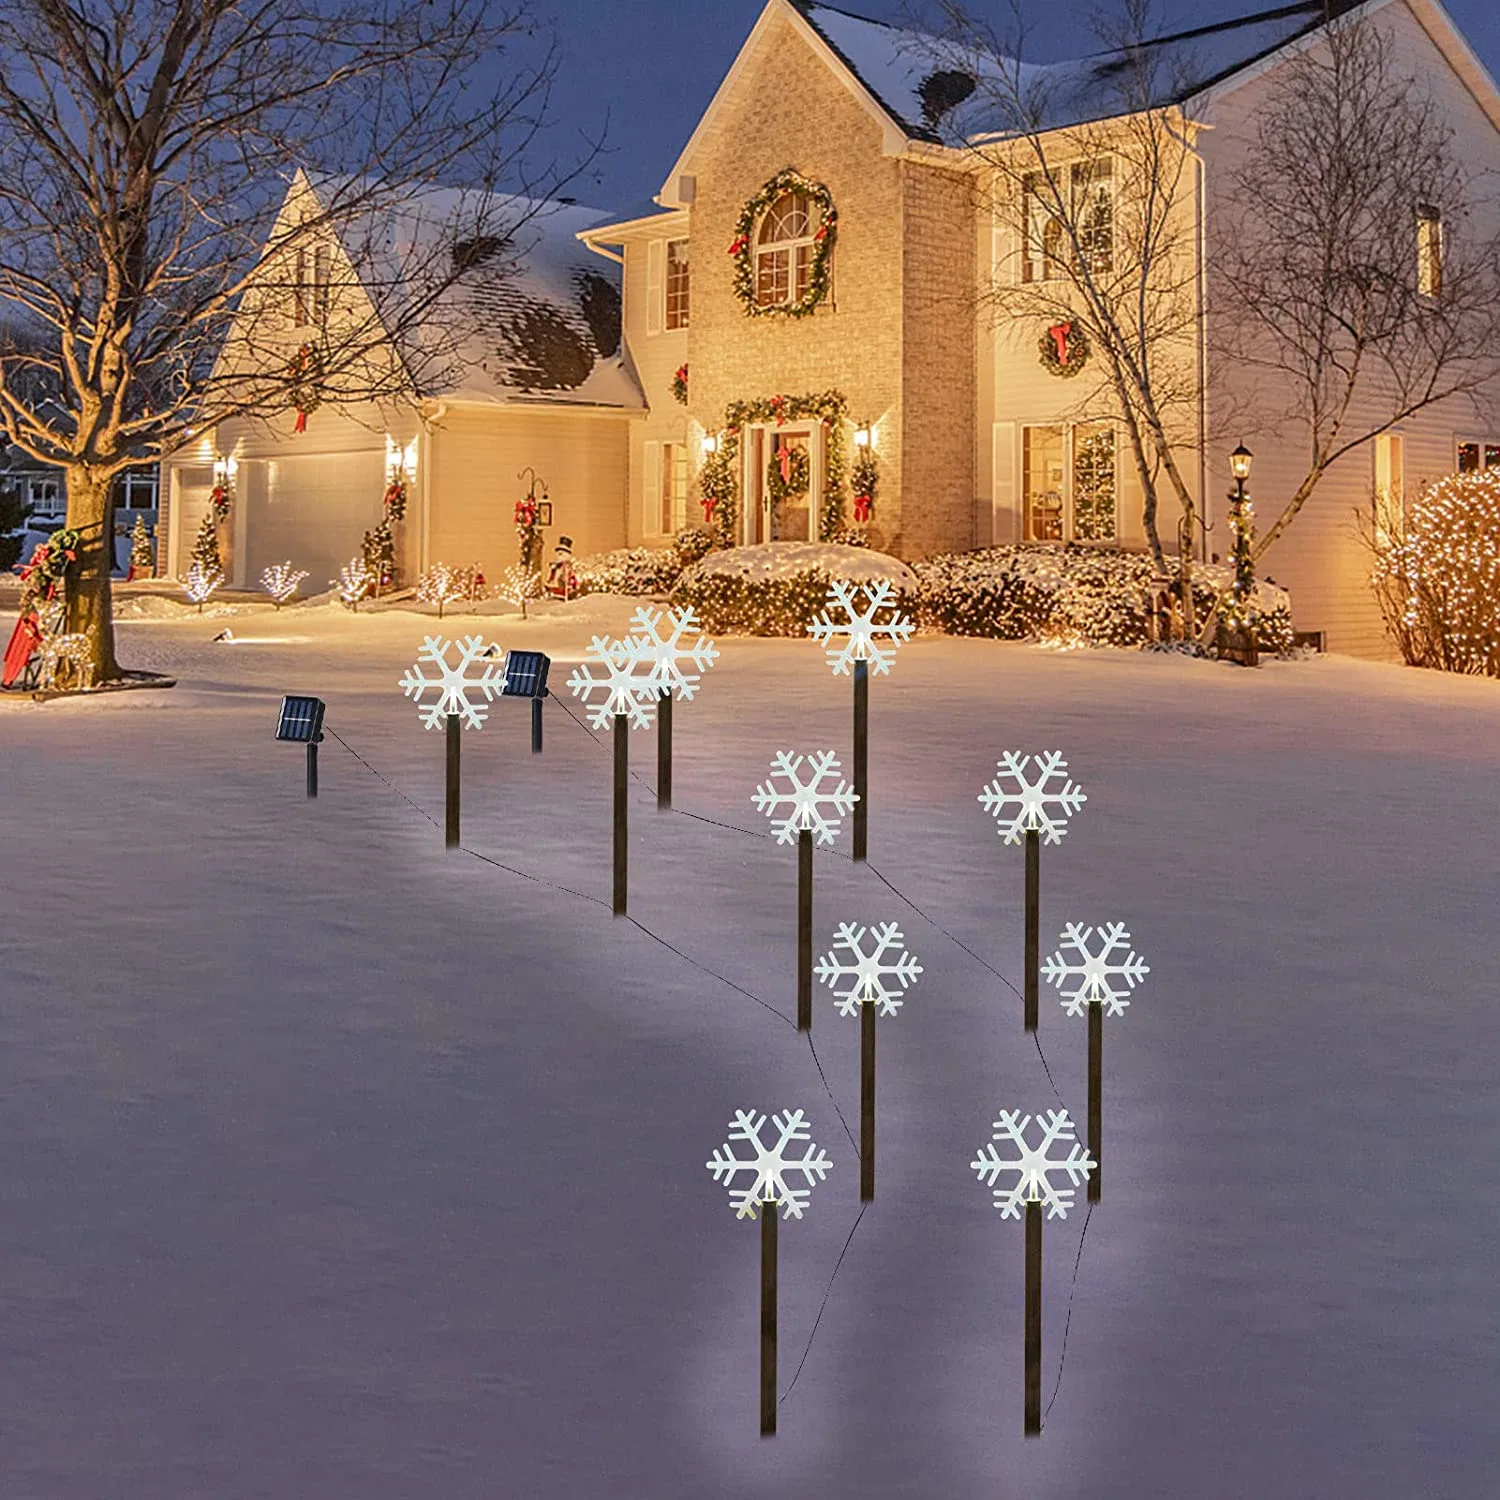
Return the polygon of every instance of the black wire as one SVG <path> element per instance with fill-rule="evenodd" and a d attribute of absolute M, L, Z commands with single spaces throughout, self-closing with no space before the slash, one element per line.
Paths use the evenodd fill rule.
<path fill-rule="evenodd" d="M 829 1279 L 804 1351 L 786 1391 L 778 1399 L 778 1407 L 787 1400 L 799 1377 L 807 1359 L 838 1273 L 848 1249 L 865 1213 L 868 1203 L 862 1203 L 858 1214 L 842 1248 Z"/>
<path fill-rule="evenodd" d="M 860 1153 L 860 1147 L 849 1127 L 830 1086 L 820 1060 L 818 1060 L 810 1028 L 806 1034 L 810 1051 L 826 1091 L 857 1157 Z"/>
<path fill-rule="evenodd" d="M 1050 1412 L 1059 1392 L 1062 1378 L 1074 1299 L 1076 1291 L 1083 1248 L 1092 1214 L 1095 1205 L 1091 1201 L 1087 1209 L 1080 1237 L 1070 1289 L 1056 1381 L 1043 1415 L 1044 1419 Z"/>
<path fill-rule="evenodd" d="M 438 821 L 422 807 L 393 784 L 340 736 L 333 730 L 325 727 L 325 732 L 336 741 L 389 789 L 405 801 L 432 824 L 438 827 Z"/>

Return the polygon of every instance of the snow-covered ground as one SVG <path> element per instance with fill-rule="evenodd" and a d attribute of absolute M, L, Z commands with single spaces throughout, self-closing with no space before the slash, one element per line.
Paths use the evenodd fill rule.
<path fill-rule="evenodd" d="M 443 750 L 395 685 L 431 624 L 411 614 L 257 609 L 121 625 L 122 659 L 179 675 L 179 687 L 88 702 L 0 702 L 9 913 L 0 940 L 0 1493 L 26 1499 L 617 1497 L 650 1500 L 808 1496 L 1088 1500 L 1481 1497 L 1499 1472 L 1500 1014 L 1494 991 L 1500 686 L 1336 659 L 1271 664 L 1256 673 L 1201 662 L 918 637 L 873 687 L 871 862 L 937 922 L 1019 982 L 1022 860 L 975 801 L 1003 749 L 1063 749 L 1089 797 L 1061 846 L 1043 850 L 1044 950 L 1067 919 L 1124 919 L 1152 971 L 1126 1017 L 1105 1023 L 1105 1201 L 1093 1212 L 1072 1288 L 1084 1209 L 1046 1227 L 1044 1396 L 1063 1374 L 1040 1441 L 1022 1441 L 1022 1228 L 995 1213 L 969 1165 L 1000 1107 L 1049 1108 L 1056 1100 L 1012 993 L 848 857 L 848 833 L 817 861 L 817 951 L 839 921 L 899 920 L 926 972 L 880 1033 L 880 1180 L 829 1292 L 829 1277 L 859 1212 L 857 1162 L 806 1041 L 793 1031 L 795 851 L 769 841 L 749 796 L 778 748 L 849 747 L 849 690 L 812 642 L 731 640 L 697 700 L 678 709 L 677 804 L 761 837 L 654 810 L 652 736 L 633 737 L 632 909 L 642 926 L 609 917 L 609 749 L 549 705 L 546 754 L 530 756 L 525 706 L 503 702 L 464 744 L 466 854 L 443 850 L 441 818 Z M 781 1225 L 781 1388 L 827 1304 L 773 1441 L 756 1436 L 758 1225 L 738 1220 L 704 1166 L 737 1107 L 804 1107 L 836 1165 L 803 1219 Z M 594 598 L 528 622 L 490 615 L 486 634 L 554 652 L 556 686 L 595 630 L 621 628 L 630 604 Z M 270 737 L 283 691 L 320 693 L 336 730 L 384 779 L 329 740 L 318 802 L 303 800 L 301 752 Z M 857 1130 L 857 1035 L 821 992 L 813 1042 L 844 1117 Z M 1062 1098 L 1082 1119 L 1085 1029 L 1044 992 L 1040 1040 Z"/>

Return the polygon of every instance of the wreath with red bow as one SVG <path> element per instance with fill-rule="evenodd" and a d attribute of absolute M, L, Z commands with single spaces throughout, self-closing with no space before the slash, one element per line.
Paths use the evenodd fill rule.
<path fill-rule="evenodd" d="M 295 411 L 294 433 L 305 432 L 308 415 L 321 403 L 318 384 L 322 372 L 321 359 L 316 347 L 303 343 L 288 365 L 287 374 L 290 395 Z"/>
<path fill-rule="evenodd" d="M 1071 320 L 1052 325 L 1041 338 L 1038 345 L 1042 364 L 1050 373 L 1063 378 L 1071 378 L 1081 372 L 1090 357 L 1090 346 L 1083 329 Z"/>
<path fill-rule="evenodd" d="M 734 260 L 734 291 L 750 316 L 804 317 L 812 313 L 831 291 L 832 253 L 837 233 L 837 212 L 828 189 L 788 167 L 777 173 L 743 206 L 728 253 Z M 818 212 L 819 222 L 813 237 L 814 251 L 806 290 L 800 300 L 764 306 L 757 302 L 753 244 L 756 227 L 762 216 L 782 195 L 792 191 L 809 197 Z"/>

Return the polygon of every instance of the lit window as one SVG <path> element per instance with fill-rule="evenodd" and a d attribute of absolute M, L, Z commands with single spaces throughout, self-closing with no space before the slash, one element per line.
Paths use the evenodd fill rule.
<path fill-rule="evenodd" d="M 670 329 L 686 329 L 689 325 L 690 264 L 688 240 L 674 240 L 667 243 L 665 273 L 665 328 Z"/>
<path fill-rule="evenodd" d="M 1023 449 L 1024 541 L 1114 543 L 1118 535 L 1117 478 L 1117 441 L 1115 427 L 1104 423 L 1085 423 L 1072 426 L 1025 427 Z"/>
<path fill-rule="evenodd" d="M 1023 466 L 1023 483 L 1025 500 L 1024 539 L 1031 542 L 1061 542 L 1064 538 L 1065 428 L 1060 427 L 1027 427 L 1024 431 Z"/>
<path fill-rule="evenodd" d="M 1417 240 L 1417 288 L 1420 296 L 1438 298 L 1442 288 L 1443 247 L 1442 218 L 1438 209 L 1429 205 L 1418 206 L 1416 218 Z"/>
<path fill-rule="evenodd" d="M 786 191 L 776 199 L 762 217 L 756 236 L 755 263 L 755 292 L 757 305 L 763 307 L 781 306 L 800 302 L 807 294 L 815 250 L 815 227 L 812 203 L 806 194 Z"/>
<path fill-rule="evenodd" d="M 1492 441 L 1464 440 L 1457 443 L 1457 465 L 1459 473 L 1465 473 L 1500 470 L 1500 442 Z"/>
<path fill-rule="evenodd" d="M 1108 157 L 1093 161 L 1074 164 L 1071 171 L 1072 209 L 1081 259 L 1089 271 L 1106 272 L 1112 270 L 1114 188 L 1112 162 Z"/>
<path fill-rule="evenodd" d="M 1023 231 L 1025 247 L 1022 269 L 1023 281 L 1029 283 L 1059 279 L 1065 271 L 1065 227 L 1053 209 L 1051 185 L 1041 173 L 1027 174 L 1024 184 L 1024 220 Z"/>
<path fill-rule="evenodd" d="M 1116 437 L 1114 428 L 1106 424 L 1085 424 L 1073 428 L 1072 498 L 1073 538 L 1080 541 L 1113 541 L 1116 537 Z"/>
<path fill-rule="evenodd" d="M 657 501 L 659 535 L 671 535 L 677 530 L 681 519 L 685 516 L 688 481 L 688 450 L 685 444 L 668 442 L 662 444 L 662 461 L 660 490 Z"/>

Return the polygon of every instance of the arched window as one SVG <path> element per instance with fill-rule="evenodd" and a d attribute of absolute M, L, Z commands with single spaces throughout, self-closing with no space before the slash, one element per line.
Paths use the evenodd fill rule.
<path fill-rule="evenodd" d="M 805 193 L 789 191 L 780 195 L 765 212 L 756 231 L 755 244 L 755 293 L 757 307 L 771 307 L 798 303 L 807 295 L 814 256 L 817 226 L 812 201 Z"/>

